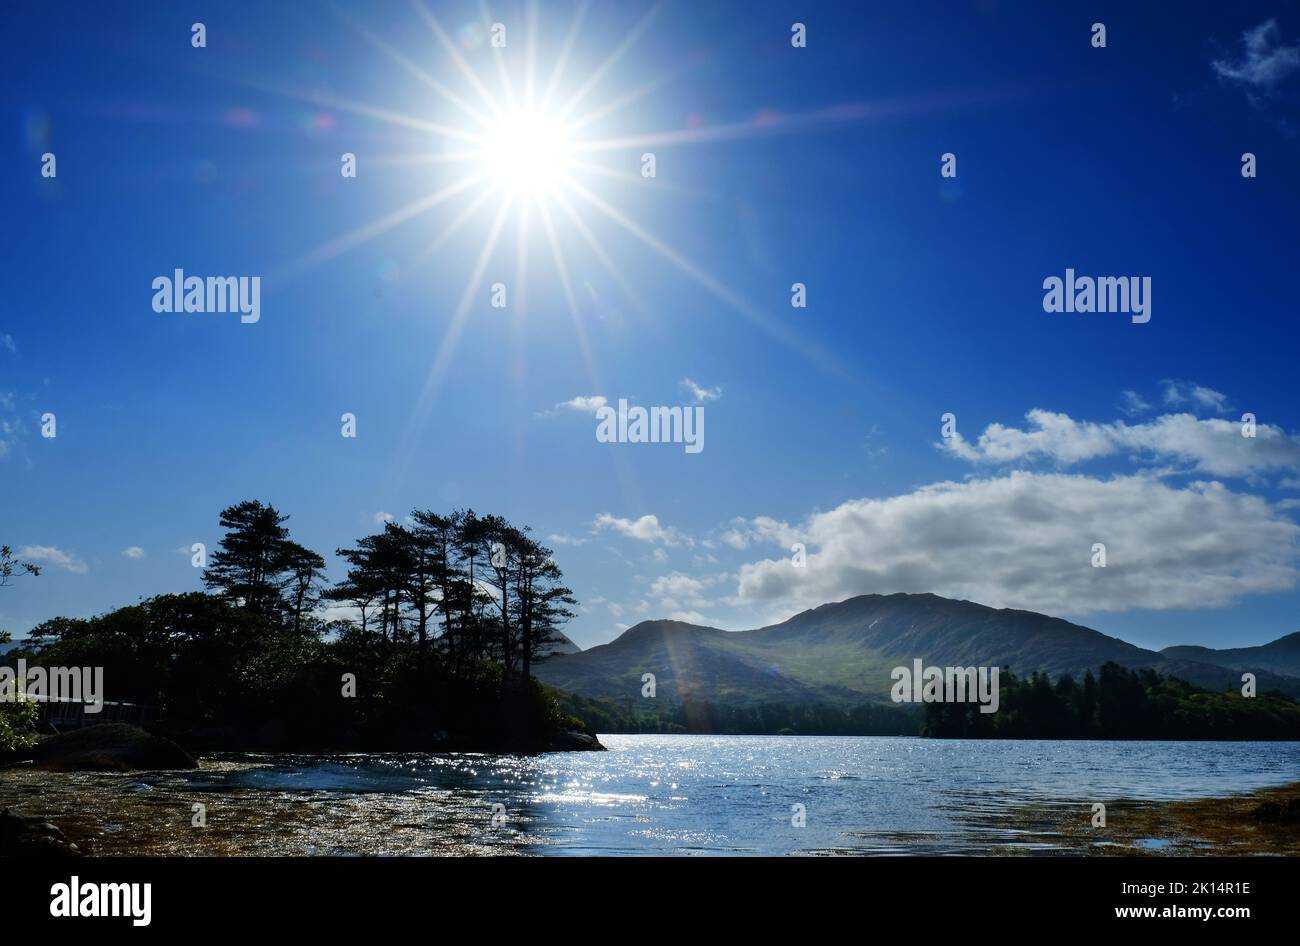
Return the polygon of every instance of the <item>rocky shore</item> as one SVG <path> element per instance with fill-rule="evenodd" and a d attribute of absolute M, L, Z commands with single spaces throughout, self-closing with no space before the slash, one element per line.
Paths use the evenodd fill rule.
<path fill-rule="evenodd" d="M 1105 825 L 1094 827 L 1091 806 L 1070 807 L 1027 805 L 995 817 L 996 824 L 1015 831 L 1021 844 L 1038 842 L 1046 849 L 1060 849 L 1064 853 L 1110 856 L 1300 856 L 1300 782 L 1227 797 L 1163 801 L 1116 800 L 1105 802 Z"/>

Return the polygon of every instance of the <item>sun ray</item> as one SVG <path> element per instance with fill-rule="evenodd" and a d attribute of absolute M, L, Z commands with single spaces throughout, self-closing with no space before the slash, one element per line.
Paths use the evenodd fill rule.
<path fill-rule="evenodd" d="M 429 373 L 409 417 L 398 451 L 398 455 L 392 469 L 398 478 L 404 477 L 417 443 L 426 425 L 440 386 L 454 356 L 472 301 L 482 282 L 483 275 L 494 251 L 514 199 L 513 195 L 505 194 L 500 208 L 452 317 L 449 322 Z"/>
<path fill-rule="evenodd" d="M 516 401 L 521 401 L 526 388 L 527 356 L 527 344 L 528 301 L 529 247 L 528 232 L 531 201 L 521 200 L 516 222 L 515 265 L 507 331 L 507 343 L 508 383 Z"/>
<path fill-rule="evenodd" d="M 574 226 L 588 243 L 593 253 L 633 306 L 636 311 L 643 316 L 649 316 L 648 308 L 623 275 L 605 249 L 601 245 L 576 209 L 561 190 L 555 196 L 558 203 L 566 212 Z"/>
<path fill-rule="evenodd" d="M 543 203 L 540 208 L 547 240 L 553 256 L 578 341 L 580 353 L 587 369 L 588 379 L 594 390 L 603 390 L 603 386 L 581 317 L 573 290 L 567 265 L 555 229 L 549 208 Z"/>
<path fill-rule="evenodd" d="M 851 377 L 851 372 L 839 359 L 819 346 L 804 339 L 787 325 L 772 318 L 763 311 L 749 303 L 715 278 L 697 267 L 674 250 L 596 195 L 570 178 L 566 180 L 566 186 L 674 265 L 727 305 L 739 312 L 763 331 L 792 350 L 800 354 L 823 370 L 845 377 Z"/>
<path fill-rule="evenodd" d="M 620 171 L 593 163 L 577 161 L 572 161 L 568 164 L 571 169 L 581 171 L 634 185 L 644 184 L 645 180 L 641 175 L 625 171 Z M 655 186 L 674 190 L 675 186 L 669 182 L 656 180 Z"/>
<path fill-rule="evenodd" d="M 494 251 L 514 199 L 513 195 L 505 194 L 500 208 L 448 327 L 434 361 L 426 387 L 421 397 L 421 403 L 431 402 L 455 352 L 463 326 L 474 297 L 482 283 L 483 275 Z"/>
<path fill-rule="evenodd" d="M 571 169 L 615 180 L 631 185 L 644 186 L 647 182 L 640 174 L 617 170 L 601 165 L 588 162 L 571 160 L 568 165 Z M 696 188 L 684 186 L 665 179 L 656 179 L 653 183 L 654 188 L 663 190 L 695 200 L 721 204 L 726 204 L 724 200 L 707 191 Z"/>
<path fill-rule="evenodd" d="M 481 206 L 499 192 L 494 188 L 486 188 L 445 228 L 438 238 L 425 247 L 413 262 L 413 266 L 419 266 L 437 253 L 473 216 Z"/>
<path fill-rule="evenodd" d="M 487 121 L 482 114 L 462 98 L 454 93 L 416 63 L 360 24 L 338 6 L 332 5 L 335 14 L 352 29 L 390 58 L 481 125 L 486 125 Z"/>
<path fill-rule="evenodd" d="M 570 115 L 577 106 L 603 78 L 606 73 L 616 64 L 654 20 L 666 4 L 666 0 L 659 0 L 642 18 L 624 38 L 623 40 L 588 78 L 578 90 L 560 110 L 559 114 L 564 117 Z"/>
<path fill-rule="evenodd" d="M 527 107 L 532 108 L 535 103 L 535 83 L 538 25 L 538 9 L 537 0 L 528 0 L 526 7 L 527 34 L 525 52 L 525 81 L 524 100 Z"/>
<path fill-rule="evenodd" d="M 510 309 L 512 316 L 512 331 L 517 329 L 526 318 L 528 293 L 527 279 L 528 273 L 528 230 L 531 201 L 523 200 L 521 204 L 517 220 L 516 241 L 516 263 L 513 288 L 514 302 Z"/>
<path fill-rule="evenodd" d="M 268 281 L 289 278 L 338 255 L 379 235 L 450 198 L 483 180 L 487 176 L 481 173 L 464 178 L 411 204 L 406 205 L 382 217 L 339 237 L 320 245 L 295 261 L 285 265 L 268 277 Z"/>
<path fill-rule="evenodd" d="M 574 119 L 570 126 L 571 130 L 576 132 L 589 125 L 609 116 L 673 81 L 693 68 L 693 63 L 675 68 L 643 84 L 615 99 Z"/>
<path fill-rule="evenodd" d="M 241 78 L 241 83 L 257 90 L 321 106 L 364 116 L 398 126 L 481 144 L 483 140 L 482 136 L 450 126 L 417 118 L 337 96 L 302 89 L 289 85 Z"/>
<path fill-rule="evenodd" d="M 1005 99 L 1006 95 L 980 90 L 970 90 L 957 93 L 914 95 L 879 101 L 847 103 L 803 112 L 787 114 L 770 113 L 748 120 L 698 128 L 677 129 L 605 139 L 593 139 L 575 145 L 575 151 L 595 151 L 638 148 L 642 147 L 707 143 L 803 132 L 813 128 L 941 109 L 984 104 Z"/>
<path fill-rule="evenodd" d="M 540 106 L 544 111 L 549 109 L 567 64 L 581 27 L 590 4 L 590 0 L 580 0 L 574 18 L 557 59 L 555 67 L 552 72 Z"/>
<path fill-rule="evenodd" d="M 475 71 L 465 60 L 450 37 L 437 19 L 420 0 L 410 0 L 414 9 L 434 32 L 444 50 L 465 79 L 473 86 L 483 99 L 489 111 L 495 116 L 502 111 L 499 103 L 482 82 Z"/>
<path fill-rule="evenodd" d="M 496 65 L 509 110 L 517 110 L 519 106 L 515 95 L 513 83 L 505 63 L 505 59 L 500 47 L 492 46 L 492 55 Z M 480 11 L 490 34 L 494 21 L 488 5 L 487 0 L 479 0 Z"/>
<path fill-rule="evenodd" d="M 482 150 L 447 152 L 424 152 L 404 154 L 384 154 L 366 155 L 365 162 L 367 167 L 413 167 L 431 165 L 465 163 L 482 160 Z"/>

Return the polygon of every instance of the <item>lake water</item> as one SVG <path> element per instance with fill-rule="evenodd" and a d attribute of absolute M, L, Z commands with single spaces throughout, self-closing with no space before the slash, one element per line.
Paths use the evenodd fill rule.
<path fill-rule="evenodd" d="M 426 754 L 216 757 L 197 772 L 142 775 L 16 774 L 17 784 L 72 819 L 82 815 L 100 823 L 99 853 L 410 854 L 414 853 L 695 854 L 1067 852 L 1080 843 L 1026 827 L 1025 811 L 1055 811 L 1086 826 L 1093 802 L 1219 797 L 1300 780 L 1300 743 L 950 741 L 913 738 L 606 735 L 606 753 L 556 753 L 533 757 Z M 195 802 L 206 805 L 206 829 L 192 829 L 190 811 Z M 795 827 L 796 805 L 803 805 L 804 825 Z"/>

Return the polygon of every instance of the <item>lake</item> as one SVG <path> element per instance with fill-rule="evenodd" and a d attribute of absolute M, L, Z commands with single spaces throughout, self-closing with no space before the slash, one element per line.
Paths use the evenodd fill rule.
<path fill-rule="evenodd" d="M 213 756 L 196 772 L 117 775 L 10 772 L 0 778 L 0 799 L 96 833 L 95 853 L 226 854 L 744 854 L 843 853 L 888 854 L 1068 853 L 1109 841 L 1104 831 L 1088 832 L 1094 802 L 1123 811 L 1122 799 L 1143 802 L 1225 796 L 1300 780 L 1300 743 L 1017 741 L 953 741 L 916 738 L 644 735 L 605 735 L 610 752 L 517 756 L 401 754 L 317 756 Z M 1083 828 L 1083 839 L 1052 830 L 1043 812 Z M 195 827 L 194 804 L 203 804 L 204 827 Z"/>

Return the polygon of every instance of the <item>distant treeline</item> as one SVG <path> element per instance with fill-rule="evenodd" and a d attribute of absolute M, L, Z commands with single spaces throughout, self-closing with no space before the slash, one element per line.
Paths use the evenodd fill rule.
<path fill-rule="evenodd" d="M 1021 678 L 1006 670 L 1001 673 L 999 712 L 981 714 L 978 703 L 864 704 L 849 708 L 823 704 L 756 703 L 724 704 L 696 699 L 650 707 L 651 700 L 620 702 L 561 694 L 561 704 L 565 711 L 586 720 L 596 731 L 610 733 L 788 734 L 793 735 L 916 735 L 943 738 L 1237 740 L 1300 740 L 1300 705 L 1286 696 L 1271 693 L 1247 699 L 1238 692 L 1212 692 L 1150 670 L 1133 671 L 1108 662 L 1095 674 L 1088 670 L 1080 682 L 1067 675 L 1055 680 L 1042 672 Z"/>
<path fill-rule="evenodd" d="M 1002 672 L 1000 706 L 998 713 L 982 714 L 976 704 L 926 703 L 922 735 L 949 738 L 1219 740 L 1300 740 L 1300 704 L 1278 693 L 1245 698 L 1239 691 L 1213 692 L 1148 669 L 1132 670 L 1107 662 L 1096 675 L 1087 670 L 1080 682 L 1067 675 L 1054 680 L 1043 672 L 1024 677 Z"/>
<path fill-rule="evenodd" d="M 672 703 L 650 709 L 632 705 L 562 693 L 559 701 L 566 712 L 582 719 L 598 733 L 659 733 L 827 735 L 917 735 L 922 715 L 917 707 L 874 703 L 864 703 L 849 709 L 823 703 L 797 704 L 781 702 L 738 704 L 699 700 Z"/>
<path fill-rule="evenodd" d="M 105 698 L 154 706 L 160 727 L 199 748 L 469 748 L 485 750 L 539 748 L 558 731 L 582 726 L 561 712 L 555 694 L 532 677 L 532 664 L 544 656 L 575 602 L 550 551 L 503 518 L 459 511 L 446 515 L 416 510 L 403 526 L 392 522 L 337 553 L 349 563 L 347 576 L 332 588 L 324 582 L 324 558 L 290 539 L 284 516 L 268 504 L 248 500 L 221 511 L 222 538 L 202 575 L 209 591 L 159 596 L 91 618 L 56 617 L 33 628 L 26 646 L 6 656 L 45 666 L 104 667 Z M 0 562 L 0 585 L 37 568 L 17 561 L 6 548 Z M 351 606 L 336 619 L 323 620 L 322 602 Z M 9 729 L 29 723 L 9 712 L 0 718 Z"/>

